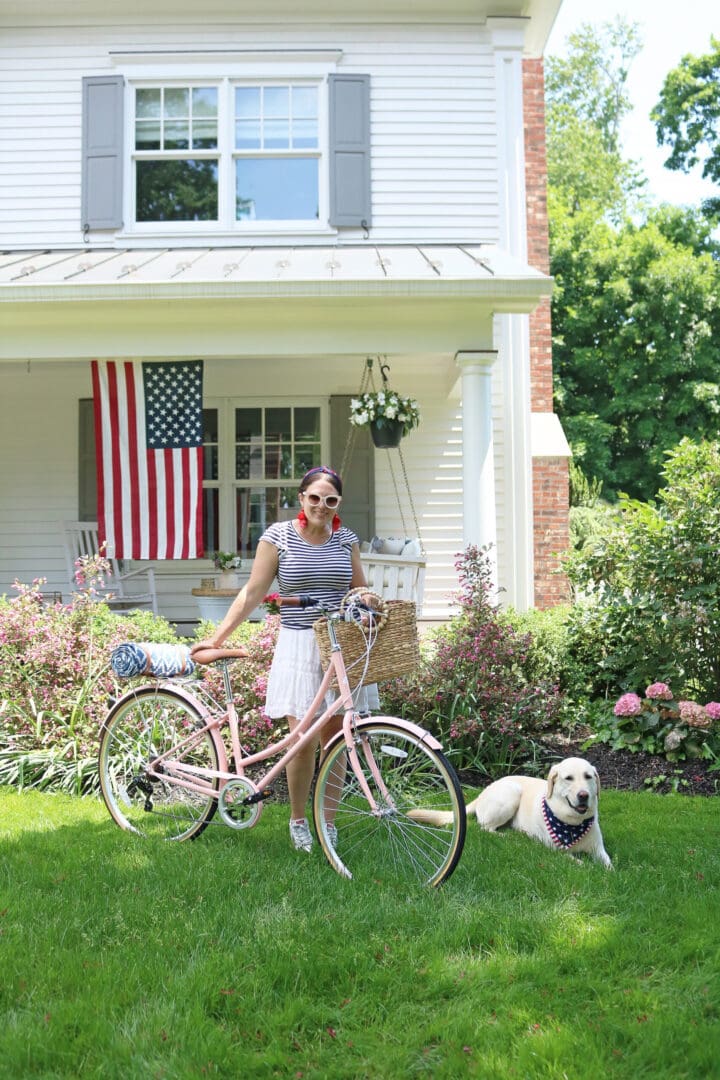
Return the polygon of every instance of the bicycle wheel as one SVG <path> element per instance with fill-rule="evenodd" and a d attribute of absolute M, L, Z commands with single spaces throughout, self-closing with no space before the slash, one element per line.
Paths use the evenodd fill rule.
<path fill-rule="evenodd" d="M 122 828 L 143 836 L 176 841 L 196 838 L 206 827 L 217 808 L 217 799 L 207 794 L 194 792 L 148 774 L 147 766 L 157 756 L 169 750 L 197 730 L 198 734 L 173 760 L 216 771 L 219 765 L 217 751 L 212 735 L 199 730 L 204 726 L 200 713 L 181 697 L 168 690 L 147 687 L 116 703 L 106 719 L 101 734 L 99 756 L 99 770 L 102 795 L 112 818 Z M 211 777 L 208 782 L 217 791 L 220 780 Z"/>
<path fill-rule="evenodd" d="M 358 726 L 356 745 L 361 768 L 378 808 L 373 810 L 348 760 L 346 747 L 342 734 L 332 743 L 319 768 L 313 796 L 314 824 L 324 853 L 337 872 L 346 877 L 366 876 L 374 880 L 418 883 L 435 887 L 447 879 L 455 868 L 463 849 L 466 826 L 465 804 L 455 771 L 441 752 L 424 744 L 422 737 L 391 721 L 372 720 Z M 421 808 L 446 812 L 450 826 L 432 826 L 413 819 L 408 812 Z M 381 776 L 381 784 L 373 776 L 373 769 Z"/>

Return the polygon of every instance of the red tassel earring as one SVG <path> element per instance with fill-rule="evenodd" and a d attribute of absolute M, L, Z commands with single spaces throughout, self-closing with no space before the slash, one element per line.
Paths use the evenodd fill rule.
<path fill-rule="evenodd" d="M 305 512 L 301 509 L 298 514 L 297 517 L 298 522 L 301 528 L 305 528 L 307 525 L 307 518 Z"/>
<path fill-rule="evenodd" d="M 333 533 L 338 531 L 342 523 L 340 518 L 336 513 L 333 517 L 331 525 Z"/>

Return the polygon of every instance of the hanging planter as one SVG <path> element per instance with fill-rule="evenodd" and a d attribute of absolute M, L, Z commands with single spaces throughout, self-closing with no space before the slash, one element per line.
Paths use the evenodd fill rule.
<path fill-rule="evenodd" d="M 402 438 L 411 430 L 419 425 L 419 409 L 416 400 L 399 395 L 396 391 L 385 389 L 378 392 L 365 392 L 350 401 L 350 423 L 357 427 L 369 427 L 374 445 L 381 448 L 398 447 Z"/>
<path fill-rule="evenodd" d="M 398 448 L 404 433 L 402 420 L 386 420 L 384 421 L 371 421 L 369 425 L 373 444 L 378 448 Z"/>

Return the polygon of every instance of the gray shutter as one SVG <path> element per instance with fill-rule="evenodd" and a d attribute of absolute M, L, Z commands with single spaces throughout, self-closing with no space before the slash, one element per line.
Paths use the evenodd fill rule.
<path fill-rule="evenodd" d="M 375 534 L 374 497 L 374 449 L 368 428 L 360 428 L 356 430 L 352 456 L 343 475 L 343 501 L 340 513 L 343 523 L 353 530 L 361 540 L 370 540 Z M 330 418 L 331 464 L 333 468 L 340 468 L 343 460 L 349 429 L 350 396 L 339 395 L 330 397 Z"/>
<path fill-rule="evenodd" d="M 81 223 L 83 229 L 114 229 L 122 227 L 123 131 L 123 110 L 124 78 L 118 74 L 99 77 L 85 77 L 82 81 L 82 186 Z"/>
<path fill-rule="evenodd" d="M 371 226 L 370 115 L 370 75 L 333 74 L 329 76 L 329 147 L 330 189 L 330 224 L 334 226 Z"/>
<path fill-rule="evenodd" d="M 95 445 L 94 416 L 94 406 L 93 399 L 80 399 L 78 418 L 79 422 L 78 441 L 78 520 L 83 521 L 97 521 L 97 513 L 96 450 Z"/>

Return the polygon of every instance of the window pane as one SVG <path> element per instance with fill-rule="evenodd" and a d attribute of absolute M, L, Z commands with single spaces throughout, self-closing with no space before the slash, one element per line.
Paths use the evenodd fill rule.
<path fill-rule="evenodd" d="M 237 118 L 252 118 L 259 119 L 261 114 L 260 105 L 260 87 L 237 87 L 235 93 L 235 110 Z"/>
<path fill-rule="evenodd" d="M 290 408 L 268 408 L 266 411 L 266 437 L 268 441 L 290 441 L 291 435 L 291 412 Z"/>
<path fill-rule="evenodd" d="M 320 438 L 320 412 L 319 408 L 296 408 L 294 412 L 295 424 L 295 441 L 306 441 L 311 440 L 319 442 Z"/>
<path fill-rule="evenodd" d="M 159 150 L 161 142 L 160 120 L 138 120 L 136 123 L 136 149 L 141 150 Z"/>
<path fill-rule="evenodd" d="M 292 94 L 292 112 L 293 118 L 317 118 L 318 112 L 317 99 L 318 101 L 317 90 L 315 87 L 293 87 Z"/>
<path fill-rule="evenodd" d="M 189 114 L 189 92 L 187 88 L 166 88 L 164 92 L 164 103 L 163 114 L 165 118 L 187 118 Z"/>
<path fill-rule="evenodd" d="M 193 160 L 177 161 L 136 161 L 136 217 L 138 222 L 163 221 L 199 221 L 218 220 L 218 160 L 197 161 Z"/>
<path fill-rule="evenodd" d="M 182 150 L 189 149 L 189 124 L 187 120 L 182 121 L 166 121 L 164 125 L 164 131 L 163 148 L 169 150 Z"/>
<path fill-rule="evenodd" d="M 319 217 L 318 198 L 318 161 L 314 158 L 264 158 L 249 157 L 236 160 L 236 220 L 315 220 Z"/>
<path fill-rule="evenodd" d="M 292 144 L 294 148 L 305 149 L 318 148 L 317 122 L 314 120 L 295 120 L 293 124 L 292 133 Z"/>
<path fill-rule="evenodd" d="M 203 458 L 204 480 L 219 480 L 218 467 L 219 456 L 218 451 L 218 409 L 203 409 L 202 413 L 203 433 Z"/>
<path fill-rule="evenodd" d="M 208 554 L 219 549 L 219 491 L 214 488 L 205 488 L 202 495 L 203 503 L 203 535 L 204 551 Z"/>
<path fill-rule="evenodd" d="M 235 410 L 235 432 L 236 440 L 248 439 L 253 436 L 260 436 L 262 432 L 262 410 L 258 408 L 239 408 Z"/>
<path fill-rule="evenodd" d="M 235 133 L 235 143 L 236 149 L 259 149 L 261 145 L 260 120 L 243 120 L 236 122 Z"/>
<path fill-rule="evenodd" d="M 214 408 L 204 408 L 202 411 L 203 439 L 204 444 L 213 443 L 217 443 L 219 435 L 218 420 L 218 410 Z"/>
<path fill-rule="evenodd" d="M 159 118 L 161 114 L 161 90 L 159 89 L 138 89 L 136 92 L 136 117 L 141 118 Z"/>
<path fill-rule="evenodd" d="M 285 118 L 289 117 L 289 87 L 285 86 L 265 86 L 263 94 L 263 113 L 266 118 Z"/>
<path fill-rule="evenodd" d="M 289 124 L 287 120 L 269 120 L 265 119 L 263 127 L 263 146 L 267 149 L 288 149 L 290 145 L 289 132 Z"/>
<path fill-rule="evenodd" d="M 217 88 L 213 87 L 201 87 L 192 89 L 192 112 L 194 117 L 216 118 L 218 109 L 217 102 Z"/>
<path fill-rule="evenodd" d="M 279 520 L 288 520 L 295 516 L 297 509 L 297 492 L 295 486 L 274 488 L 256 487 L 236 490 L 236 549 L 245 557 L 253 555 L 259 539 L 268 526 Z"/>
<path fill-rule="evenodd" d="M 303 444 L 296 447 L 295 454 L 295 476 L 300 478 L 310 469 L 318 466 L 322 464 L 320 449 L 319 444 Z"/>
<path fill-rule="evenodd" d="M 192 131 L 192 149 L 217 149 L 217 122 L 214 120 L 194 120 Z"/>

